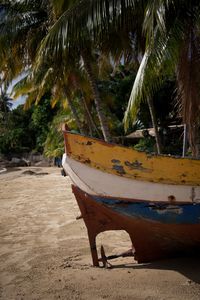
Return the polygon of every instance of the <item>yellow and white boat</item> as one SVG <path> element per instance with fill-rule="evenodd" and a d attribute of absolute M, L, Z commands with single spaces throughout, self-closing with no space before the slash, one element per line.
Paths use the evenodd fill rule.
<path fill-rule="evenodd" d="M 74 192 L 87 228 L 94 265 L 99 265 L 99 261 L 96 248 L 96 235 L 104 230 L 119 229 L 126 230 L 130 236 L 134 249 L 134 256 L 140 262 L 149 261 L 178 254 L 197 253 L 200 249 L 200 161 L 194 159 L 166 156 L 158 156 L 136 151 L 132 149 L 114 144 L 104 142 L 104 141 L 72 133 L 64 130 L 65 146 L 65 152 L 62 163 L 65 171 L 72 178 Z"/>

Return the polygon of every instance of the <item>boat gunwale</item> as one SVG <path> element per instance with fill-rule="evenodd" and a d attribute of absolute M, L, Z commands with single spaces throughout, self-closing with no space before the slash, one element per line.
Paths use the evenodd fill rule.
<path fill-rule="evenodd" d="M 94 169 L 99 169 L 106 173 L 113 174 L 122 177 L 132 179 L 139 181 L 143 181 L 176 185 L 191 186 L 195 187 L 200 185 L 200 159 L 186 158 L 168 155 L 159 155 L 136 150 L 132 148 L 121 145 L 110 143 L 100 139 L 91 137 L 81 134 L 72 132 L 65 129 L 63 132 L 65 143 L 65 153 L 70 157 L 86 165 L 90 166 Z M 101 156 L 103 152 L 106 156 Z"/>
<path fill-rule="evenodd" d="M 193 160 L 196 161 L 200 161 L 200 158 L 197 158 L 190 156 L 185 157 L 177 155 L 167 154 L 158 154 L 154 152 L 150 152 L 137 150 L 123 145 L 112 142 L 108 142 L 102 139 L 96 138 L 97 137 L 92 137 L 79 133 L 71 132 L 70 130 L 62 129 L 62 132 L 67 134 L 79 136 L 90 139 L 94 140 L 104 145 L 109 146 L 115 146 L 119 147 L 123 149 L 127 149 L 136 152 L 146 154 L 147 157 L 153 157 L 157 158 L 158 157 L 162 157 L 172 159 L 189 160 L 189 161 Z M 67 145 L 67 139 L 65 139 Z"/>

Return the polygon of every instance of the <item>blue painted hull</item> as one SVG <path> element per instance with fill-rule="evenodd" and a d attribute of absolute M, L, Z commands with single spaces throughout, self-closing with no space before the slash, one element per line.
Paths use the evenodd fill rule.
<path fill-rule="evenodd" d="M 132 244 L 135 249 L 135 258 L 140 262 L 147 262 L 171 256 L 194 254 L 200 254 L 200 204 L 191 203 L 173 204 L 144 201 L 139 201 L 92 195 L 87 194 L 74 185 L 73 190 L 75 195 L 85 223 L 88 230 L 88 232 L 93 260 L 94 265 L 98 265 L 95 240 L 96 236 L 101 232 L 108 230 L 125 230 L 129 234 Z"/>
<path fill-rule="evenodd" d="M 200 204 L 191 203 L 175 205 L 170 204 L 161 202 L 163 203 L 154 202 L 156 203 L 145 201 L 130 201 L 105 197 L 97 196 L 91 196 L 93 200 L 102 205 L 106 206 L 110 209 L 120 214 L 131 218 L 147 220 L 148 221 L 159 222 L 165 224 L 200 224 Z"/>

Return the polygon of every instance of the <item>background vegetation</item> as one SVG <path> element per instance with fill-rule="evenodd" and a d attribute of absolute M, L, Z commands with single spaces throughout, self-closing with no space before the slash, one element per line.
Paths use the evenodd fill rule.
<path fill-rule="evenodd" d="M 183 127 L 173 128 L 174 125 L 185 124 L 187 129 L 187 153 L 199 158 L 200 132 L 200 21 L 200 1 L 189 1 L 125 0 L 96 0 L 68 1 L 58 0 L 18 1 L 0 0 L 0 153 L 8 154 L 37 151 L 51 157 L 60 156 L 64 152 L 61 125 L 65 121 L 71 130 L 110 141 L 128 143 L 138 150 L 170 154 L 182 155 L 183 139 Z M 12 98 L 26 96 L 25 105 L 12 109 Z M 136 130 L 144 130 L 144 138 L 125 139 L 124 136 Z M 7 91 L 9 84 L 16 78 L 22 78 L 13 88 L 11 96 Z M 155 137 L 150 136 L 144 129 L 154 127 Z"/>

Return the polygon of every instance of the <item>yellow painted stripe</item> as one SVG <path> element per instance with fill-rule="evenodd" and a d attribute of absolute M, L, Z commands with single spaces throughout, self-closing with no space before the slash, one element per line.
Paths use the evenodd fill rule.
<path fill-rule="evenodd" d="M 195 186 L 200 185 L 200 160 L 181 158 L 176 158 L 168 156 L 154 156 L 125 147 L 107 143 L 100 140 L 66 132 L 65 131 L 66 150 L 68 155 L 74 159 L 92 167 L 111 174 L 114 174 L 128 178 L 132 178 L 152 182 L 158 182 L 174 184 L 189 185 L 193 185 Z"/>

